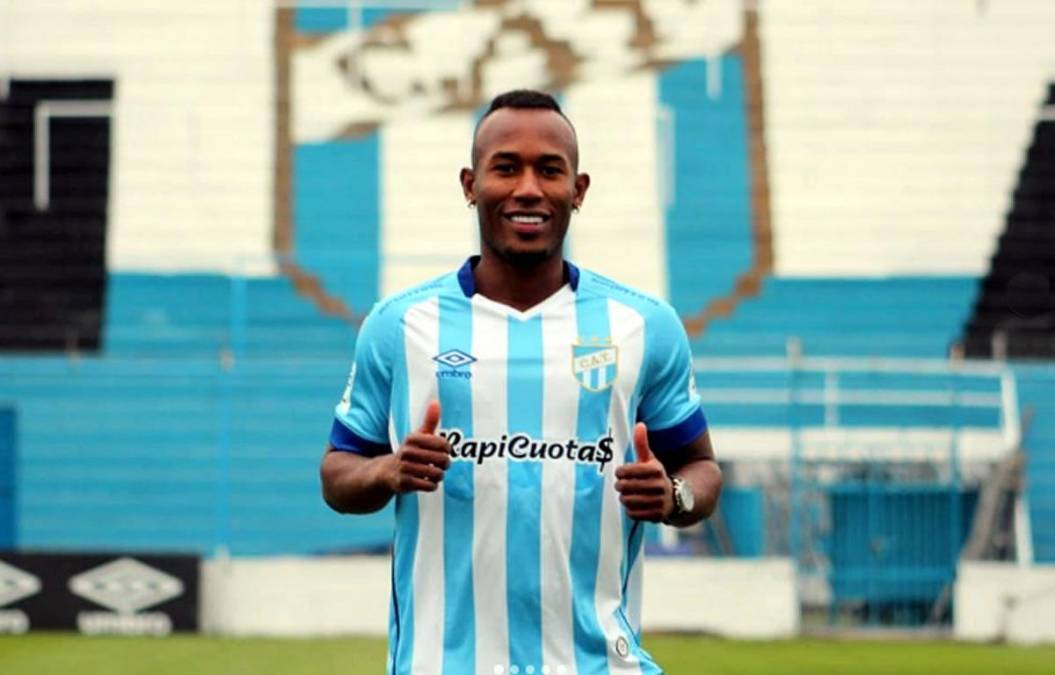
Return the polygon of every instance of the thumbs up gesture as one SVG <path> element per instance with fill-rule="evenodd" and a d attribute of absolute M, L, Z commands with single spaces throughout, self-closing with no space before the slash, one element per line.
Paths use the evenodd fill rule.
<path fill-rule="evenodd" d="M 663 465 L 653 454 L 648 442 L 647 429 L 645 423 L 637 423 L 633 430 L 633 440 L 637 457 L 637 462 L 622 465 L 616 469 L 615 489 L 620 493 L 620 501 L 632 519 L 656 522 L 661 522 L 673 512 L 673 485 Z"/>
<path fill-rule="evenodd" d="M 427 405 L 423 422 L 419 429 L 409 434 L 393 457 L 393 461 L 388 476 L 388 483 L 393 492 L 401 494 L 413 491 L 431 492 L 436 490 L 451 462 L 451 447 L 447 440 L 435 433 L 439 425 L 441 414 L 439 402 L 434 400 Z"/>

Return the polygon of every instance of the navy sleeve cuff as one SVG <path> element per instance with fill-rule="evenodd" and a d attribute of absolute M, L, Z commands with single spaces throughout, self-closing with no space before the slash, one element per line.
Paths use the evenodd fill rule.
<path fill-rule="evenodd" d="M 693 441 L 707 429 L 707 423 L 701 408 L 698 407 L 694 412 L 689 415 L 686 419 L 674 426 L 669 428 L 648 431 L 649 446 L 658 454 L 662 454 L 679 450 Z"/>
<path fill-rule="evenodd" d="M 391 452 L 391 447 L 386 443 L 378 443 L 364 438 L 351 431 L 339 420 L 335 419 L 330 433 L 330 443 L 335 449 L 373 457 Z"/>

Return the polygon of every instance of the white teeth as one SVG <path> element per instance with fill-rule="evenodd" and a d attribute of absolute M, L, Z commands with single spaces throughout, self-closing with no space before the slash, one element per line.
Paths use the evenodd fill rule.
<path fill-rule="evenodd" d="M 529 224 L 540 224 L 544 221 L 542 216 L 514 215 L 510 218 L 515 222 Z"/>

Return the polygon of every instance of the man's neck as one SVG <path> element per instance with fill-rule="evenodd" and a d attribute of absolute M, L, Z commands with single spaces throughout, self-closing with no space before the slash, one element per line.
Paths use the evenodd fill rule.
<path fill-rule="evenodd" d="M 487 251 L 483 251 L 480 262 L 473 269 L 477 292 L 492 300 L 511 307 L 519 311 L 524 311 L 533 307 L 552 295 L 565 284 L 564 263 L 561 256 L 554 256 L 531 266 L 520 266 L 514 265 Z"/>

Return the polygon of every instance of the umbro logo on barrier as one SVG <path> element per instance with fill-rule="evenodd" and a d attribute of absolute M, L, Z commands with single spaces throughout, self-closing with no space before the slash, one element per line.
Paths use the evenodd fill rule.
<path fill-rule="evenodd" d="M 41 589 L 41 582 L 39 578 L 25 571 L 0 561 L 0 608 L 39 593 Z M 16 609 L 10 610 L 0 609 L 0 633 L 10 633 L 19 634 L 27 632 L 30 625 L 28 616 L 22 610 Z"/>
<path fill-rule="evenodd" d="M 39 578 L 25 571 L 0 561 L 0 607 L 8 605 L 35 594 L 41 590 L 41 583 Z"/>
<path fill-rule="evenodd" d="M 467 367 L 478 360 L 475 357 L 459 349 L 452 349 L 433 357 L 433 360 L 445 368 L 437 369 L 436 376 L 440 378 L 450 378 L 471 379 L 471 370 Z"/>
<path fill-rule="evenodd" d="M 91 634 L 165 635 L 175 630 L 195 631 L 199 626 L 200 557 L 194 555 L 133 553 L 19 552 L 0 552 L 0 633 L 23 633 L 34 630 L 78 631 Z"/>
<path fill-rule="evenodd" d="M 123 557 L 72 577 L 69 582 L 69 588 L 74 594 L 108 608 L 113 612 L 86 611 L 78 613 L 77 624 L 81 631 L 88 634 L 138 634 L 166 635 L 172 631 L 172 621 L 166 613 L 139 611 L 182 595 L 185 589 L 181 580 L 131 558 Z"/>
<path fill-rule="evenodd" d="M 69 588 L 75 594 L 119 613 L 133 613 L 181 595 L 184 589 L 183 584 L 180 580 L 131 558 L 124 557 L 74 576 L 69 580 Z"/>

